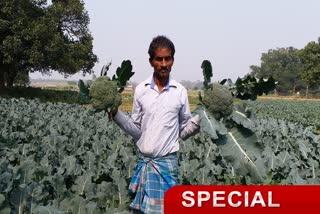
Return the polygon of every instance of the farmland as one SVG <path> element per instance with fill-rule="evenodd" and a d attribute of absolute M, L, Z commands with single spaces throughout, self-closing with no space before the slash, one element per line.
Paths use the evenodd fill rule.
<path fill-rule="evenodd" d="M 249 107 L 253 109 L 256 114 L 258 118 L 264 118 L 268 119 L 269 118 L 280 119 L 292 122 L 301 124 L 305 126 L 312 126 L 316 130 L 320 130 L 320 100 L 263 100 L 259 100 L 254 102 L 247 102 Z"/>
<path fill-rule="evenodd" d="M 258 118 L 263 119 L 267 119 L 271 118 L 276 119 L 289 121 L 293 123 L 301 124 L 306 127 L 312 126 L 315 131 L 320 133 L 320 99 L 303 99 L 291 98 L 293 99 L 272 97 L 270 98 L 266 97 L 255 101 L 245 101 L 249 108 L 253 110 Z M 120 107 L 120 109 L 127 112 L 131 112 L 133 99 L 133 92 L 125 92 L 124 94 L 123 103 Z M 189 90 L 188 94 L 190 109 L 192 112 L 199 102 L 198 95 L 199 91 L 193 91 Z"/>
<path fill-rule="evenodd" d="M 128 184 L 133 173 L 137 159 L 137 152 L 132 139 L 124 133 L 113 123 L 108 121 L 104 112 L 95 113 L 87 106 L 76 104 L 41 102 L 37 99 L 31 100 L 20 98 L 0 99 L 0 213 L 41 213 L 48 212 L 55 213 L 63 211 L 67 213 L 127 213 L 128 206 L 130 199 L 127 195 Z M 248 102 L 248 106 L 256 112 L 257 118 L 254 129 L 258 139 L 254 146 L 260 150 L 259 157 L 264 168 L 265 180 L 260 184 L 320 184 L 320 136 L 313 133 L 319 128 L 320 102 L 316 101 L 271 101 L 259 100 L 254 102 Z M 184 184 L 243 184 L 247 185 L 256 183 L 243 166 L 235 165 L 233 160 L 226 156 L 217 144 L 203 132 L 180 143 L 179 164 L 179 181 Z M 131 112 L 132 91 L 125 91 L 123 99 L 122 110 Z M 189 97 L 192 111 L 197 103 L 197 92 L 190 92 Z"/>

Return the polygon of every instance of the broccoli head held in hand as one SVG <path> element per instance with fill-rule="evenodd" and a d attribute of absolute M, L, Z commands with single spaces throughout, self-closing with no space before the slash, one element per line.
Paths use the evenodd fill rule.
<path fill-rule="evenodd" d="M 222 117 L 229 116 L 233 111 L 233 97 L 228 87 L 220 84 L 218 83 L 213 83 L 209 88 L 204 91 L 204 97 L 202 97 L 202 102 L 207 109 L 212 113 L 214 117 L 218 120 Z"/>
<path fill-rule="evenodd" d="M 117 81 L 111 81 L 109 77 L 105 76 L 101 77 L 97 78 L 93 83 L 90 88 L 90 92 L 91 102 L 92 106 L 97 110 L 106 110 L 109 112 L 118 108 L 121 104 L 121 95 L 118 91 Z"/>

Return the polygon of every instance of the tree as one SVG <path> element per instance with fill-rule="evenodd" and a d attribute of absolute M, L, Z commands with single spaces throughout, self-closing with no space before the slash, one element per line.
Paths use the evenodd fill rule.
<path fill-rule="evenodd" d="M 0 2 L 0 87 L 8 86 L 12 86 L 19 72 L 30 74 L 28 73 L 38 71 L 45 74 L 49 74 L 54 70 L 66 76 L 82 71 L 83 75 L 92 73 L 92 69 L 98 57 L 92 53 L 92 37 L 88 29 L 89 19 L 88 13 L 84 10 L 84 4 L 82 0 L 55 0 L 50 4 L 45 0 L 8 0 Z"/>
<path fill-rule="evenodd" d="M 313 41 L 308 43 L 304 48 L 299 51 L 299 55 L 304 66 L 303 68 L 304 68 L 301 75 L 302 80 L 306 82 L 307 86 L 307 90 L 306 94 L 307 98 L 308 96 L 309 87 L 316 86 L 320 85 L 320 36 L 318 39 L 318 43 L 317 43 Z"/>
<path fill-rule="evenodd" d="M 0 1 L 0 67 L 0 87 L 6 83 L 8 85 L 12 85 L 15 78 L 19 72 L 26 69 L 27 59 L 25 52 L 26 47 L 28 39 L 24 39 L 24 35 L 23 33 L 24 29 L 27 25 L 32 19 L 36 19 L 41 16 L 42 11 L 40 5 L 35 4 L 30 1 L 24 0 L 19 1 L 15 0 L 9 0 L 7 1 Z"/>
<path fill-rule="evenodd" d="M 277 90 L 284 92 L 286 92 L 292 89 L 292 93 L 295 93 L 296 87 L 303 84 L 300 78 L 301 73 L 303 69 L 303 66 L 298 54 L 298 50 L 292 47 L 287 47 L 289 48 L 284 48 L 272 49 L 267 52 L 262 54 L 261 61 L 261 66 L 251 65 L 250 67 L 252 71 L 251 74 L 259 78 L 266 78 L 271 76 L 278 81 Z"/>

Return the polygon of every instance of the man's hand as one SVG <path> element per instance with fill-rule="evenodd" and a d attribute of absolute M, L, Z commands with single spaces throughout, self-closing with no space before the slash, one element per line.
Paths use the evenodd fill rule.
<path fill-rule="evenodd" d="M 191 118 L 188 122 L 186 126 L 180 134 L 180 138 L 183 140 L 186 140 L 187 138 L 196 134 L 200 131 L 200 120 L 201 122 L 199 115 L 195 115 L 195 116 Z"/>
<path fill-rule="evenodd" d="M 114 118 L 118 111 L 117 107 L 115 110 L 108 110 L 110 109 L 107 110 L 109 121 L 113 121 L 113 117 Z"/>

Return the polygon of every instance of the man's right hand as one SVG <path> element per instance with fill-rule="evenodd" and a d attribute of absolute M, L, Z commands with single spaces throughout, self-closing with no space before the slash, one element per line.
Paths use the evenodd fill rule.
<path fill-rule="evenodd" d="M 196 134 L 200 131 L 200 124 L 201 120 L 199 116 L 200 115 L 196 115 L 190 119 L 187 124 L 183 131 L 180 134 L 180 138 L 183 140 L 185 140 L 191 136 L 192 136 Z"/>
<path fill-rule="evenodd" d="M 117 113 L 118 111 L 117 107 L 115 110 L 107 111 L 108 115 L 109 121 L 113 121 L 113 119 Z"/>

